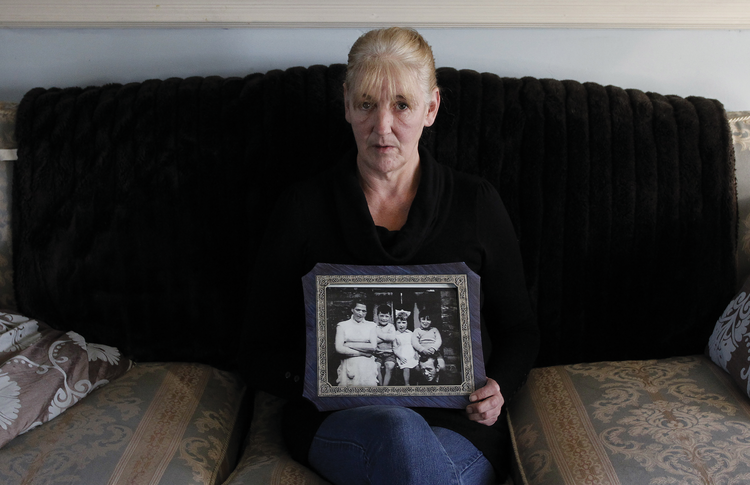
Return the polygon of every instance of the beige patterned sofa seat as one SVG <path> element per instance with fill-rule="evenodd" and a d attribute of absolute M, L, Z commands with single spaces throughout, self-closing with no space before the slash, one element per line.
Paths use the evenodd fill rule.
<path fill-rule="evenodd" d="M 677 484 L 750 483 L 750 402 L 725 373 L 704 356 L 691 356 L 664 360 L 609 362 L 540 368 L 533 371 L 525 388 L 513 404 L 511 420 L 521 475 L 518 484 Z"/>
<path fill-rule="evenodd" d="M 152 484 L 211 485 L 223 483 L 234 467 L 238 449 L 242 441 L 242 421 L 246 413 L 240 406 L 245 387 L 234 375 L 204 365 L 183 363 L 145 363 L 137 365 L 122 377 L 99 389 L 60 416 L 41 427 L 16 438 L 0 451 L 0 482 L 6 485 L 17 484 Z"/>
<path fill-rule="evenodd" d="M 673 485 L 750 484 L 750 399 L 748 395 L 748 329 L 750 284 L 746 282 L 718 322 L 705 355 L 649 360 L 585 363 L 532 369 L 527 384 L 509 407 L 517 466 L 516 483 L 540 485 L 587 484 Z M 747 233 L 750 210 L 750 112 L 728 113 L 734 141 L 740 220 L 745 222 L 740 233 Z M 740 257 L 739 273 L 741 280 L 747 277 L 750 255 L 746 250 Z"/>

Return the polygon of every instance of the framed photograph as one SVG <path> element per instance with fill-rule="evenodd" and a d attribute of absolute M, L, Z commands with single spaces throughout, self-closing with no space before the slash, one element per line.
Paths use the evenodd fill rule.
<path fill-rule="evenodd" d="M 410 266 L 358 266 L 319 263 L 303 280 L 307 325 L 306 369 L 303 395 L 323 411 L 377 404 L 392 404 L 413 407 L 464 408 L 472 392 L 486 383 L 481 341 L 479 306 L 479 277 L 463 263 Z"/>

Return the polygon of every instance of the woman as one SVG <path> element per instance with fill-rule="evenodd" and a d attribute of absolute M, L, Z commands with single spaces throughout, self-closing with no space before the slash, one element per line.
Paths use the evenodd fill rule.
<path fill-rule="evenodd" d="M 256 274 L 269 275 L 252 290 L 252 300 L 273 309 L 282 306 L 278 295 L 296 296 L 299 313 L 282 324 L 264 327 L 265 335 L 256 335 L 245 344 L 254 362 L 248 362 L 247 378 L 252 385 L 288 399 L 283 415 L 284 438 L 294 458 L 307 463 L 333 483 L 447 483 L 482 484 L 504 479 L 509 454 L 507 425 L 501 414 L 505 400 L 520 387 L 537 354 L 538 335 L 525 285 L 516 236 L 498 193 L 484 180 L 449 170 L 417 146 L 424 127 L 434 124 L 440 104 L 432 51 L 422 37 L 412 29 L 392 28 L 368 32 L 357 40 L 350 51 L 344 88 L 346 120 L 351 124 L 357 149 L 334 168 L 286 192 L 272 216 Z M 486 361 L 487 385 L 472 394 L 467 409 L 412 409 L 390 406 L 372 406 L 321 414 L 301 396 L 305 354 L 305 322 L 300 278 L 318 263 L 389 265 L 445 263 L 463 261 L 481 277 L 483 354 Z M 263 345 L 268 341 L 287 341 L 284 354 L 273 353 L 282 366 L 267 366 L 272 357 Z"/>
<path fill-rule="evenodd" d="M 352 314 L 351 319 L 337 323 L 335 337 L 335 348 L 341 359 L 337 372 L 337 378 L 336 382 L 338 386 L 376 386 L 378 382 L 378 369 L 376 361 L 373 355 L 377 347 L 375 322 L 365 320 L 367 311 L 366 305 L 354 300 L 350 309 Z"/>

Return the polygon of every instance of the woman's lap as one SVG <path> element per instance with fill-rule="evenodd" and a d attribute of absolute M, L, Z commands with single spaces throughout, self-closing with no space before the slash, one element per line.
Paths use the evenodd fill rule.
<path fill-rule="evenodd" d="M 431 428 L 421 416 L 410 409 L 394 406 L 370 406 L 336 412 L 329 416 L 320 427 L 313 441 L 309 455 L 309 461 L 316 470 L 327 479 L 337 484 L 374 484 L 383 483 L 391 485 L 400 483 L 437 485 L 442 484 L 462 485 L 487 484 L 494 483 L 494 472 L 486 458 L 463 436 L 444 428 Z"/>

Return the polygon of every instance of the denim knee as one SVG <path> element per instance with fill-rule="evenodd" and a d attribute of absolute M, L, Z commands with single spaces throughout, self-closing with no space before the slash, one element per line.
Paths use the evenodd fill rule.
<path fill-rule="evenodd" d="M 405 483 L 439 485 L 460 483 L 456 470 L 432 429 L 420 415 L 412 410 L 396 406 L 372 406 L 337 412 L 328 417 L 321 426 L 316 435 L 309 455 L 311 464 L 324 476 L 334 483 Z"/>
<path fill-rule="evenodd" d="M 317 437 L 338 440 L 353 441 L 370 450 L 379 446 L 384 446 L 392 449 L 406 447 L 411 450 L 411 444 L 416 436 L 431 430 L 426 421 L 417 413 L 410 409 L 398 406 L 370 406 L 366 407 L 340 411 L 330 416 L 319 429 Z"/>

